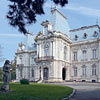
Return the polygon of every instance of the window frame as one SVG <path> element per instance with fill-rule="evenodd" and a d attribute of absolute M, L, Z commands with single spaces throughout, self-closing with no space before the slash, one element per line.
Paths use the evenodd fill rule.
<path fill-rule="evenodd" d="M 73 60 L 76 61 L 77 61 L 77 51 L 74 51 L 73 54 Z"/>
<path fill-rule="evenodd" d="M 84 64 L 82 67 L 82 76 L 86 76 L 87 72 L 86 70 L 86 66 Z"/>
<path fill-rule="evenodd" d="M 77 77 L 77 67 L 74 67 L 74 77 Z"/>
<path fill-rule="evenodd" d="M 97 69 L 96 65 L 92 65 L 92 76 L 96 76 L 97 74 Z"/>
<path fill-rule="evenodd" d="M 86 56 L 87 52 L 88 51 L 84 50 L 82 52 L 82 60 L 86 60 Z"/>
<path fill-rule="evenodd" d="M 32 69 L 31 72 L 32 77 L 34 77 L 34 69 Z"/>
<path fill-rule="evenodd" d="M 64 60 L 67 60 L 67 46 L 64 46 Z"/>
<path fill-rule="evenodd" d="M 97 55 L 96 52 L 97 54 L 97 49 L 92 49 L 92 58 L 95 59 Z"/>

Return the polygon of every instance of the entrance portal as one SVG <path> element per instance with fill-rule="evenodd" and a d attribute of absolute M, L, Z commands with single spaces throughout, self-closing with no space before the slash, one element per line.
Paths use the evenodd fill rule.
<path fill-rule="evenodd" d="M 63 68 L 62 71 L 62 79 L 65 80 L 66 78 L 66 68 Z"/>
<path fill-rule="evenodd" d="M 48 68 L 44 68 L 43 71 L 43 78 L 44 80 L 48 80 Z"/>

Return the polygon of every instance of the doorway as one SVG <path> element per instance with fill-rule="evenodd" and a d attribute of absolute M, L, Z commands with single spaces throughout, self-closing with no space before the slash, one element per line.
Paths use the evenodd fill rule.
<path fill-rule="evenodd" d="M 44 68 L 43 71 L 43 78 L 44 80 L 48 80 L 48 75 L 49 71 L 48 68 Z"/>
<path fill-rule="evenodd" d="M 62 71 L 62 79 L 65 80 L 66 78 L 66 68 L 63 68 Z"/>

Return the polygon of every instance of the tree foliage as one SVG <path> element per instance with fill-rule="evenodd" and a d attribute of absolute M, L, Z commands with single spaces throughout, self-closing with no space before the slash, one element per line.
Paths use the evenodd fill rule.
<path fill-rule="evenodd" d="M 14 62 L 15 63 L 11 63 L 11 67 L 12 65 L 11 70 L 11 80 L 15 80 L 16 78 L 16 63 Z"/>
<path fill-rule="evenodd" d="M 1 66 L 0 69 L 0 81 L 3 81 L 3 71 Z"/>
<path fill-rule="evenodd" d="M 14 27 L 17 28 L 18 28 L 19 31 L 25 34 L 28 33 L 26 27 L 26 25 L 31 25 L 31 24 L 36 22 L 36 15 L 40 15 L 45 13 L 44 12 L 43 6 L 46 1 L 47 0 L 9 0 L 12 4 L 9 5 L 9 10 L 7 15 L 8 21 L 9 19 L 9 24 Z M 61 5 L 62 7 L 66 5 L 64 4 L 68 4 L 68 0 L 50 0 L 52 1 L 56 4 Z"/>

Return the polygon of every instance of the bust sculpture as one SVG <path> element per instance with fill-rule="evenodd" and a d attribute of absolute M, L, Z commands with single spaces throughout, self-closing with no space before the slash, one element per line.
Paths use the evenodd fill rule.
<path fill-rule="evenodd" d="M 2 91 L 9 91 L 9 87 L 10 77 L 10 73 L 11 65 L 9 60 L 6 60 L 3 67 L 3 82 L 4 82 L 1 88 Z"/>

